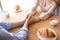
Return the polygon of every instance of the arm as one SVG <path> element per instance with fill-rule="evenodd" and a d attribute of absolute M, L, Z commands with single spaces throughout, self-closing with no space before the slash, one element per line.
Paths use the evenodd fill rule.
<path fill-rule="evenodd" d="M 54 2 L 53 2 L 50 8 L 46 13 L 47 15 L 51 15 L 57 7 L 56 3 Z"/>
<path fill-rule="evenodd" d="M 32 12 L 27 15 L 27 17 L 34 16 L 37 10 L 39 4 L 39 0 L 37 0 L 37 1 L 34 7 L 33 6 Z"/>
<path fill-rule="evenodd" d="M 37 0 L 37 1 L 34 7 L 33 8 L 31 13 L 30 14 L 32 17 L 36 12 L 39 4 L 39 0 Z"/>
<path fill-rule="evenodd" d="M 11 29 L 14 28 L 15 28 L 24 24 L 24 20 L 23 22 L 12 22 L 11 25 Z"/>
<path fill-rule="evenodd" d="M 43 13 L 39 16 L 41 20 L 43 20 L 49 18 L 54 11 L 57 7 L 56 3 L 54 1 L 51 6 L 47 12 Z"/>
<path fill-rule="evenodd" d="M 55 2 L 53 2 L 53 3 L 47 12 L 40 13 L 42 14 L 38 17 L 31 17 L 29 24 L 30 22 L 30 24 L 41 20 L 44 20 L 50 17 L 53 12 L 57 6 Z"/>
<path fill-rule="evenodd" d="M 15 28 L 22 25 L 24 22 L 25 21 L 21 22 L 0 22 L 0 27 L 1 25 L 4 29 L 8 30 L 12 28 Z"/>

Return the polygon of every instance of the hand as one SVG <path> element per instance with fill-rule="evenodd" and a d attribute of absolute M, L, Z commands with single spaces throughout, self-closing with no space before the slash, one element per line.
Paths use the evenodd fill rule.
<path fill-rule="evenodd" d="M 30 17 L 34 15 L 36 13 L 32 12 L 26 16 L 29 17 L 30 15 Z"/>
<path fill-rule="evenodd" d="M 31 16 L 30 21 L 29 19 L 29 24 L 34 23 L 40 20 L 39 17 Z"/>
<path fill-rule="evenodd" d="M 39 16 L 41 20 L 44 20 L 48 18 L 50 16 L 48 14 L 44 13 L 43 13 Z"/>
<path fill-rule="evenodd" d="M 33 16 L 32 13 L 30 14 L 29 15 L 28 13 L 27 18 Z"/>

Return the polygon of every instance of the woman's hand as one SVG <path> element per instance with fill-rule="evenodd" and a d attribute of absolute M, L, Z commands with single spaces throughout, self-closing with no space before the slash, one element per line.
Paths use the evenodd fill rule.
<path fill-rule="evenodd" d="M 41 15 L 39 16 L 41 20 L 43 20 L 47 19 L 50 15 L 49 15 L 46 13 L 41 13 Z"/>

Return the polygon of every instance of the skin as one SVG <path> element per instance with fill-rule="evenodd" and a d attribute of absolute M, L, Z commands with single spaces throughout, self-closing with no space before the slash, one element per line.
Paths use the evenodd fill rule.
<path fill-rule="evenodd" d="M 30 15 L 26 20 L 23 26 L 23 28 L 27 28 L 28 30 L 29 21 L 31 17 Z"/>
<path fill-rule="evenodd" d="M 12 21 L 11 25 L 11 29 L 18 27 L 24 24 L 24 22 L 17 22 L 13 23 Z"/>
<path fill-rule="evenodd" d="M 22 23 L 20 22 L 11 23 L 12 25 L 11 24 L 11 29 L 14 28 L 15 28 L 22 25 L 24 26 L 22 27 L 28 28 L 30 17 L 31 16 L 27 17 L 25 23 L 23 21 Z M 23 24 L 24 24 L 25 25 L 23 25 Z"/>
<path fill-rule="evenodd" d="M 54 0 L 59 4 L 60 4 L 60 0 Z"/>
<path fill-rule="evenodd" d="M 34 8 L 32 10 L 33 13 L 29 14 L 30 17 L 31 15 L 30 24 L 41 20 L 44 20 L 50 17 L 54 11 L 56 9 L 54 8 L 58 8 L 57 7 L 56 3 L 52 0 L 47 1 L 45 0 L 44 0 L 40 1 L 42 0 L 37 0 L 36 4 Z M 35 17 L 33 16 L 37 11 L 38 6 L 42 9 L 44 9 L 40 11 L 42 11 L 41 15 L 39 17 Z M 41 16 L 42 14 L 46 14 L 43 16 Z M 42 1 L 42 5 L 41 3 Z M 44 4 L 44 2 L 45 2 L 45 3 Z M 44 7 L 44 5 L 45 5 L 45 6 Z M 50 6 L 50 7 L 49 8 L 49 6 Z M 47 9 L 47 7 L 48 7 L 48 8 Z"/>
<path fill-rule="evenodd" d="M 28 15 L 27 17 L 32 17 L 29 19 L 29 24 L 34 23 L 41 20 L 44 20 L 48 18 L 52 15 L 53 12 L 54 12 L 55 8 L 57 8 L 57 6 L 56 3 L 53 1 L 53 2 L 49 3 L 50 1 L 49 2 L 46 2 L 46 6 L 44 6 L 45 5 L 45 3 L 44 3 L 46 0 L 44 1 L 44 0 L 42 1 L 43 5 L 40 4 L 40 0 L 37 0 L 35 7 L 32 10 L 31 14 Z M 39 17 L 35 17 L 33 15 L 36 14 L 38 6 L 40 6 L 41 9 L 44 9 L 44 11 L 42 10 L 42 12 L 41 15 Z M 21 22 L 12 23 L 12 25 L 11 28 L 14 28 L 17 27 L 23 24 L 25 22 L 21 23 Z M 50 5 L 50 7 L 49 8 L 44 8 L 44 7 L 46 7 L 46 6 L 48 7 Z M 60 3 L 60 1 L 59 0 L 55 2 L 57 2 Z M 45 14 L 45 16 L 41 16 L 42 14 Z M 47 5 L 48 3 L 49 5 Z M 48 9 L 46 10 L 46 9 Z M 52 1 L 52 0 L 51 0 Z M 50 4 L 51 4 L 51 5 Z M 43 7 L 43 8 L 42 7 Z M 45 12 L 46 11 L 46 12 Z"/>

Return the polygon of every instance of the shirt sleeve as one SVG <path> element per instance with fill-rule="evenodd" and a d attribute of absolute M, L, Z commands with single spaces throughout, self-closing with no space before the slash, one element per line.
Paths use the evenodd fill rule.
<path fill-rule="evenodd" d="M 26 40 L 28 34 L 28 30 L 25 29 L 21 29 L 17 32 L 16 37 L 20 40 Z"/>
<path fill-rule="evenodd" d="M 9 22 L 0 22 L 0 27 L 1 25 L 4 29 L 9 30 L 11 27 L 11 23 Z"/>

